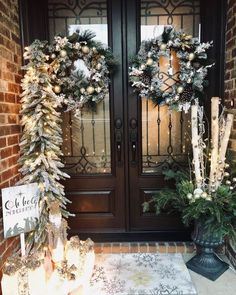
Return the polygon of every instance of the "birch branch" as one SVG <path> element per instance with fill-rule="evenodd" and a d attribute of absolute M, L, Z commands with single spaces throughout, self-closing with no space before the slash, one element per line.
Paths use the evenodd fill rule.
<path fill-rule="evenodd" d="M 199 146 L 198 141 L 199 143 L 198 124 L 198 105 L 192 105 L 191 108 L 191 122 L 192 140 L 193 155 L 194 165 L 195 178 L 196 180 L 197 188 L 201 188 L 201 182 L 202 180 L 200 168 L 200 158 L 199 160 L 200 155 Z"/>
<path fill-rule="evenodd" d="M 211 102 L 211 139 L 212 137 L 211 158 L 209 184 L 209 191 L 211 187 L 211 186 L 216 180 L 216 175 L 218 163 L 219 159 L 218 160 L 219 154 L 219 97 L 212 97 Z"/>

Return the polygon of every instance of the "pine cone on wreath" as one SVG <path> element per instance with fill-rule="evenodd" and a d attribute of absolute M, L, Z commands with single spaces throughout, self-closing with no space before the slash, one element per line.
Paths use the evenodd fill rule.
<path fill-rule="evenodd" d="M 149 85 L 151 82 L 151 78 L 149 74 L 148 76 L 148 74 L 144 72 L 142 75 L 142 81 L 145 85 Z"/>
<path fill-rule="evenodd" d="M 186 102 L 191 101 L 193 94 L 193 90 L 191 86 L 186 86 L 184 89 L 184 90 L 180 97 L 180 100 Z"/>

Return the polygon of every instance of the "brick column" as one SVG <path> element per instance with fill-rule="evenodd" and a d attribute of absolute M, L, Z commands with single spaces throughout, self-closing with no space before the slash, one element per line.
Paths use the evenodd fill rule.
<path fill-rule="evenodd" d="M 226 43 L 225 76 L 225 104 L 229 111 L 235 115 L 234 120 L 233 128 L 229 145 L 229 147 L 234 157 L 236 162 L 236 0 L 228 0 L 227 16 L 226 37 Z M 226 250 L 227 254 L 231 261 L 236 268 L 236 244 L 230 241 L 229 246 Z"/>
<path fill-rule="evenodd" d="M 19 177 L 17 161 L 19 157 L 19 138 L 20 134 L 19 115 L 19 111 L 20 107 L 19 102 L 20 85 L 21 77 L 20 71 L 21 63 L 21 51 L 19 22 L 18 1 L 16 0 L 0 0 L 0 188 L 2 188 L 14 185 Z M 18 238 L 13 238 L 6 240 L 3 237 L 3 227 L 1 201 L 0 204 L 0 271 L 6 258 L 18 244 Z"/>

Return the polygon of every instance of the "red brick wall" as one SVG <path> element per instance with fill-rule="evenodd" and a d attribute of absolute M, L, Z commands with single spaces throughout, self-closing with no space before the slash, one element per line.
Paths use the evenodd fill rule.
<path fill-rule="evenodd" d="M 14 185 L 19 176 L 18 171 L 18 166 L 17 161 L 19 157 L 19 138 L 20 134 L 19 115 L 19 111 L 20 107 L 19 102 L 20 83 L 21 77 L 20 73 L 21 61 L 20 28 L 19 30 L 19 17 L 17 0 L 0 0 L 0 188 L 2 188 Z M 1 202 L 0 205 L 0 270 L 3 263 L 6 258 L 16 246 L 19 241 L 15 238 L 4 240 L 3 236 L 2 213 Z"/>
<path fill-rule="evenodd" d="M 226 41 L 225 76 L 225 105 L 235 113 L 236 107 L 236 0 L 228 0 L 227 18 L 226 33 Z M 236 116 L 235 118 L 233 129 L 231 136 L 230 147 L 236 155 Z"/>
<path fill-rule="evenodd" d="M 231 151 L 234 155 L 234 159 L 236 160 L 236 0 L 228 0 L 227 16 L 226 35 L 226 44 L 225 67 L 225 104 L 229 110 L 231 112 L 235 115 L 233 129 L 231 134 L 231 138 L 229 146 Z M 230 240 L 230 244 L 228 248 L 226 248 L 226 252 L 232 264 L 236 267 L 236 243 L 231 242 Z"/>

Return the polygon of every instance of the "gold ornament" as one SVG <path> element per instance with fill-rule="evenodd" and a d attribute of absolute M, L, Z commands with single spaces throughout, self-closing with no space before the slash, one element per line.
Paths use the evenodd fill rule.
<path fill-rule="evenodd" d="M 88 86 L 86 90 L 88 94 L 93 94 L 95 90 L 93 86 Z"/>
<path fill-rule="evenodd" d="M 163 51 L 165 51 L 167 47 L 167 44 L 163 43 L 160 45 L 160 50 Z"/>
<path fill-rule="evenodd" d="M 224 175 L 225 177 L 229 177 L 230 174 L 227 172 L 225 172 Z"/>
<path fill-rule="evenodd" d="M 55 85 L 53 89 L 56 94 L 57 92 L 57 94 L 61 92 L 61 86 L 59 85 Z"/>
<path fill-rule="evenodd" d="M 194 53 L 190 53 L 188 58 L 191 62 L 195 57 L 195 54 Z"/>
<path fill-rule="evenodd" d="M 225 163 L 225 167 L 226 169 L 229 168 L 230 165 L 227 163 Z"/>
<path fill-rule="evenodd" d="M 152 58 L 148 58 L 146 64 L 150 66 L 151 65 L 153 64 L 153 59 Z"/>
<path fill-rule="evenodd" d="M 82 47 L 82 51 L 84 54 L 88 54 L 90 50 L 88 46 L 84 46 Z"/>
<path fill-rule="evenodd" d="M 179 86 L 177 89 L 177 91 L 179 94 L 183 93 L 184 89 L 184 87 L 183 86 Z"/>
<path fill-rule="evenodd" d="M 93 47 L 92 49 L 95 54 L 98 53 L 98 52 L 96 48 L 97 47 Z"/>
<path fill-rule="evenodd" d="M 225 185 L 231 185 L 231 181 L 229 180 L 228 179 L 225 183 L 227 184 Z"/>
<path fill-rule="evenodd" d="M 60 56 L 63 57 L 65 57 L 67 54 L 66 50 L 61 50 L 60 52 Z"/>
<path fill-rule="evenodd" d="M 236 177 L 235 177 L 231 180 L 234 182 L 236 182 Z"/>

